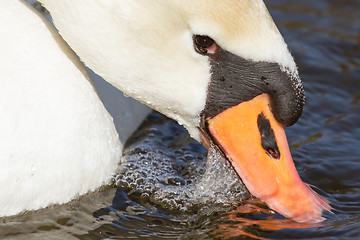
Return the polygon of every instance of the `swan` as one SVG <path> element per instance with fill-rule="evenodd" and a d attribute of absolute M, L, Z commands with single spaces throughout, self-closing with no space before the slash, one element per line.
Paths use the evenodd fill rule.
<path fill-rule="evenodd" d="M 2 137 L 0 143 L 0 216 L 8 216 L 17 214 L 25 210 L 35 210 L 54 204 L 66 203 L 78 196 L 94 190 L 109 182 L 118 164 L 124 141 L 137 127 L 148 112 L 140 106 L 136 118 L 126 117 L 126 128 L 119 129 L 120 138 L 111 117 L 100 100 L 82 64 L 52 26 L 24 1 L 4 0 L 0 12 L 0 117 L 0 132 Z M 133 107 L 134 103 L 128 103 Z"/>
<path fill-rule="evenodd" d="M 85 64 L 104 79 L 128 95 L 175 120 L 186 128 L 191 136 L 209 148 L 213 148 L 229 160 L 251 194 L 266 202 L 268 206 L 285 216 L 299 222 L 318 222 L 323 220 L 322 211 L 330 209 L 327 201 L 312 191 L 300 178 L 293 163 L 283 127 L 294 124 L 301 115 L 304 104 L 304 92 L 295 63 L 281 35 L 275 25 L 262 0 L 226 0 L 222 1 L 208 0 L 189 1 L 163 0 L 95 0 L 91 1 L 79 0 L 39 0 L 50 13 L 59 33 Z"/>

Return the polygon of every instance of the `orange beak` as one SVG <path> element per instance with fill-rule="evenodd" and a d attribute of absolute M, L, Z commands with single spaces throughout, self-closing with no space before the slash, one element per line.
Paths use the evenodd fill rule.
<path fill-rule="evenodd" d="M 224 152 L 241 178 L 251 194 L 268 204 L 269 207 L 286 217 L 291 218 L 298 222 L 319 222 L 323 220 L 322 213 L 324 209 L 330 211 L 330 207 L 327 200 L 318 195 L 307 185 L 300 179 L 293 162 L 288 145 L 284 129 L 276 120 L 273 115 L 270 108 L 270 101 L 268 95 L 263 94 L 251 100 L 230 108 L 221 113 L 208 121 L 209 130 L 213 138 Z"/>

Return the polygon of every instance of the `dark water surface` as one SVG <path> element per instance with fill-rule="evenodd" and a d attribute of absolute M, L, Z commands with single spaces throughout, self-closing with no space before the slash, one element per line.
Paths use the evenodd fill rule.
<path fill-rule="evenodd" d="M 248 195 L 226 162 L 219 160 L 211 160 L 206 168 L 206 150 L 199 144 L 191 140 L 183 129 L 173 122 L 154 113 L 129 142 L 113 187 L 107 187 L 98 192 L 89 194 L 74 202 L 60 206 L 11 218 L 0 219 L 0 239 L 150 239 L 320 239 L 360 239 L 360 0 L 285 0 L 266 0 L 265 2 L 296 60 L 305 86 L 307 102 L 304 113 L 298 123 L 286 130 L 295 163 L 300 175 L 305 182 L 317 186 L 316 191 L 330 200 L 334 214 L 325 214 L 326 220 L 318 226 L 295 223 L 276 214 Z M 244 204 L 237 201 L 241 197 L 245 198 Z"/>

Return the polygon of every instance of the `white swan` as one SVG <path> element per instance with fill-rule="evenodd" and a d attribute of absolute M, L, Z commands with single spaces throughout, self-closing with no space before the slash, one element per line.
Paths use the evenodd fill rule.
<path fill-rule="evenodd" d="M 0 15 L 0 124 L 1 139 L 0 144 L 0 216 L 13 215 L 25 210 L 32 210 L 45 207 L 51 204 L 68 202 L 78 195 L 84 194 L 101 186 L 109 181 L 120 159 L 122 146 L 111 117 L 105 109 L 98 96 L 84 68 L 77 58 L 51 25 L 23 1 L 6 0 L 1 2 Z M 121 137 L 125 139 L 141 121 L 141 113 L 138 118 L 130 120 L 125 129 L 130 131 Z"/>
<path fill-rule="evenodd" d="M 296 66 L 281 35 L 272 20 L 262 0 L 202 0 L 196 1 L 184 0 L 180 1 L 174 0 L 40 0 L 49 11 L 60 33 L 85 64 L 106 80 L 127 94 L 174 119 L 184 126 L 194 138 L 222 153 L 229 159 L 251 193 L 263 200 L 271 207 L 280 213 L 297 221 L 321 221 L 322 209 L 329 209 L 326 201 L 314 193 L 300 179 L 296 171 L 288 148 L 283 126 L 294 124 L 301 114 L 304 102 L 302 85 L 297 73 Z M 84 171 L 83 167 L 78 167 L 77 171 Z"/>

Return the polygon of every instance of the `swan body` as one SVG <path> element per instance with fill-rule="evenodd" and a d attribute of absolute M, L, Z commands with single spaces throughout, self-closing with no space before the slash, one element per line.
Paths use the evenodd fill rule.
<path fill-rule="evenodd" d="M 175 120 L 189 131 L 190 135 L 208 147 L 212 147 L 230 161 L 250 192 L 265 202 L 272 208 L 285 216 L 300 222 L 320 222 L 323 210 L 330 210 L 328 203 L 302 182 L 293 163 L 283 127 L 294 124 L 301 115 L 304 104 L 304 92 L 294 61 L 262 0 L 200 0 L 196 1 L 184 0 L 40 0 L 44 7 L 48 9 L 60 34 L 86 65 L 107 81 L 128 95 Z M 110 119 L 105 110 L 99 113 L 92 108 L 103 107 L 88 81 L 81 81 L 73 75 L 69 90 L 58 85 L 49 99 L 33 104 L 37 107 L 46 105 L 61 90 L 66 96 L 50 108 L 54 113 L 38 126 L 46 126 L 54 118 L 60 120 L 45 129 L 67 129 L 50 133 L 50 138 L 57 135 L 64 140 L 66 152 L 88 157 L 85 161 L 62 161 L 61 165 L 70 165 L 73 172 L 57 175 L 59 171 L 49 170 L 48 174 L 55 180 L 47 182 L 48 186 L 58 187 L 60 177 L 70 183 L 57 192 L 52 191 L 36 198 L 28 201 L 36 202 L 36 206 L 25 206 L 25 210 L 41 207 L 36 200 L 49 203 L 65 202 L 76 194 L 81 194 L 93 189 L 105 182 L 115 166 L 121 152 L 121 147 Z M 47 173 L 45 168 L 30 161 L 23 166 L 28 176 L 39 171 Z M 60 45 L 52 44 L 55 34 L 43 33 L 49 52 Z M 33 149 L 50 143 L 35 139 Z M 67 115 L 65 109 L 54 107 L 57 103 L 75 111 Z M 44 24 L 21 19 L 31 26 L 42 25 L 45 32 Z M 20 162 L 6 167 L 16 169 L 23 168 Z M 68 195 L 66 186 L 81 184 L 68 189 L 78 189 Z M 74 86 L 75 82 L 86 82 L 88 90 L 81 86 Z M 71 63 L 68 58 L 59 63 L 65 67 Z M 25 104 L 32 103 L 28 99 L 23 106 L 24 111 L 32 108 Z M 29 192 L 35 183 L 30 182 L 25 190 Z M 5 3 L 10 7 L 3 12 L 11 11 L 12 4 L 9 0 Z M 17 50 L 25 52 L 35 44 Z M 66 116 L 72 125 L 64 125 Z M 66 133 L 77 135 L 73 137 L 59 135 Z M 53 195 L 67 195 L 67 200 Z M 93 94 L 89 99 L 76 99 Z M 27 69 L 35 73 L 41 69 Z M 33 131 L 23 136 L 34 136 Z M 44 71 L 52 76 L 56 72 Z M 9 148 L 16 146 L 16 140 Z M 16 124 L 12 131 L 19 129 Z M 34 28 L 30 36 L 39 28 Z M 60 160 L 53 163 L 55 167 Z"/>
<path fill-rule="evenodd" d="M 78 196 L 98 188 L 104 184 L 108 183 L 121 156 L 122 144 L 119 140 L 112 118 L 100 100 L 83 66 L 72 51 L 50 24 L 24 1 L 4 0 L 0 12 L 0 114 L 0 131 L 1 135 L 0 146 L 0 216 L 7 216 L 16 214 L 26 210 L 34 210 L 54 204 L 66 203 Z M 128 124 L 126 129 L 136 128 L 137 119 L 133 126 Z M 144 116 L 139 116 L 140 121 Z M 126 138 L 126 133 L 122 138 Z"/>

